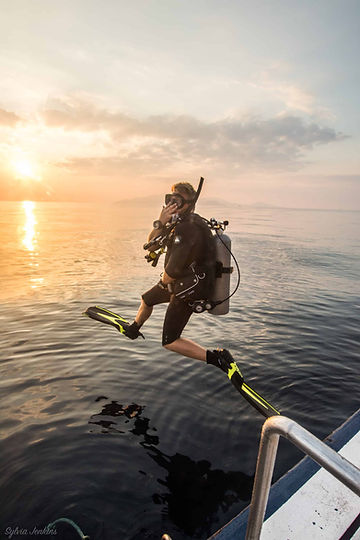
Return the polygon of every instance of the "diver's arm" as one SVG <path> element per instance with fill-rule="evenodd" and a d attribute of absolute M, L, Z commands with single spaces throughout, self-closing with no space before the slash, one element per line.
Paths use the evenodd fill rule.
<path fill-rule="evenodd" d="M 162 234 L 162 229 L 155 229 L 154 227 L 148 236 L 147 242 L 149 242 L 155 238 L 156 237 Z"/>
<path fill-rule="evenodd" d="M 173 214 L 176 213 L 177 207 L 178 206 L 174 203 L 175 204 L 169 204 L 163 208 L 161 212 L 159 217 L 159 221 L 161 221 L 163 228 L 171 219 Z M 148 237 L 148 242 L 149 242 L 157 236 L 161 235 L 163 229 L 157 229 L 153 228 Z"/>

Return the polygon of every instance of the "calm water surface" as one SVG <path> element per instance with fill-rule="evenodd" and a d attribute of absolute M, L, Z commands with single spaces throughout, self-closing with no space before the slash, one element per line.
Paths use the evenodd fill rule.
<path fill-rule="evenodd" d="M 158 215 L 158 208 L 18 202 L 0 204 L 1 255 L 0 259 L 1 383 L 1 441 L 0 538 L 7 538 L 5 528 L 40 529 L 61 516 L 74 520 L 93 540 L 159 539 L 167 531 L 176 540 L 192 538 L 205 539 L 249 503 L 263 418 L 240 397 L 221 371 L 161 349 L 161 330 L 165 307 L 157 307 L 144 330 L 146 341 L 128 341 L 113 329 L 81 316 L 88 305 L 101 304 L 132 319 L 136 311 L 140 294 L 158 280 L 162 265 L 154 269 L 145 262 L 142 246 L 152 220 Z M 221 346 L 231 349 L 249 383 L 284 412 L 322 439 L 358 408 L 360 301 L 359 213 L 244 208 L 218 209 L 199 207 L 203 216 L 229 220 L 233 249 L 241 267 L 241 285 L 228 316 L 194 315 L 184 334 L 210 348 Z M 276 479 L 302 456 L 287 441 L 281 441 L 275 473 Z M 58 525 L 56 538 L 73 539 L 80 537 L 66 524 Z"/>

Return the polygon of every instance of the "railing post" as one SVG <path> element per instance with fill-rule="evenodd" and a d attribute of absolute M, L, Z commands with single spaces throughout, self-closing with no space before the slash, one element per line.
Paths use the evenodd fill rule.
<path fill-rule="evenodd" d="M 268 422 L 271 422 L 271 417 L 265 421 L 263 426 L 259 448 L 256 471 L 253 488 L 246 534 L 246 540 L 256 540 L 259 538 L 264 518 L 273 474 L 279 439 L 279 434 L 266 430 Z"/>

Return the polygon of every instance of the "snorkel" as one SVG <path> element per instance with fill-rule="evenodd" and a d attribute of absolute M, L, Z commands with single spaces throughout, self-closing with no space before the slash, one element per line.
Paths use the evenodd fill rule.
<path fill-rule="evenodd" d="M 197 190 L 191 206 L 190 205 L 189 211 L 193 211 L 194 209 L 201 192 L 204 181 L 204 179 L 205 178 L 201 177 L 199 182 Z"/>
<path fill-rule="evenodd" d="M 196 204 L 199 198 L 202 188 L 204 182 L 204 178 L 202 177 L 200 177 L 200 179 L 197 190 L 193 199 L 190 204 L 188 209 L 184 212 L 183 216 L 187 216 L 194 211 L 195 207 Z"/>

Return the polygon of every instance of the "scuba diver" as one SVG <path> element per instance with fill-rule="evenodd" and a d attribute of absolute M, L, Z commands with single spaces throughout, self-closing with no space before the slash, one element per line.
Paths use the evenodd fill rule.
<path fill-rule="evenodd" d="M 237 262 L 230 249 L 231 243 L 229 238 L 223 233 L 228 222 L 219 222 L 214 219 L 209 221 L 194 212 L 204 179 L 201 177 L 197 192 L 189 182 L 180 182 L 173 185 L 171 193 L 165 195 L 165 204 L 160 213 L 159 219 L 155 220 L 144 249 L 149 252 L 145 259 L 155 267 L 161 254 L 166 253 L 163 272 L 160 281 L 142 295 L 140 305 L 134 321 L 130 323 L 117 314 L 103 307 L 96 306 L 88 307 L 84 314 L 91 318 L 114 327 L 121 333 L 133 340 L 144 336 L 140 330 L 152 313 L 155 305 L 168 303 L 163 325 L 162 342 L 163 347 L 178 354 L 216 366 L 226 373 L 233 385 L 246 400 L 265 417 L 281 414 L 277 410 L 246 383 L 242 374 L 231 354 L 227 349 L 210 350 L 189 339 L 182 337 L 182 333 L 192 314 L 206 311 L 215 315 L 227 314 L 229 307 L 229 299 L 236 291 L 240 282 L 240 272 Z M 233 269 L 230 265 L 230 256 L 234 259 L 238 272 L 238 280 L 235 290 L 229 295 L 230 275 Z"/>
<path fill-rule="evenodd" d="M 208 350 L 193 341 L 180 336 L 194 311 L 189 304 L 189 297 L 181 298 L 177 291 L 182 287 L 186 288 L 193 280 L 195 269 L 197 274 L 206 275 L 198 283 L 190 298 L 204 298 L 211 289 L 215 280 L 214 269 L 215 260 L 209 260 L 215 256 L 212 249 L 212 236 L 209 228 L 201 217 L 194 213 L 197 192 L 189 182 L 180 182 L 172 185 L 172 193 L 166 196 L 166 204 L 161 211 L 159 219 L 154 221 L 148 240 L 149 243 L 161 234 L 173 222 L 177 223 L 168 238 L 166 255 L 162 277 L 156 285 L 142 295 L 140 306 L 133 323 L 126 328 L 124 334 L 131 339 L 137 339 L 141 334 L 140 329 L 151 315 L 155 305 L 163 303 L 169 303 L 166 313 L 163 326 L 162 345 L 167 349 L 187 357 L 213 364 L 227 373 L 230 366 L 234 361 L 229 351 L 225 349 L 213 350 Z"/>

